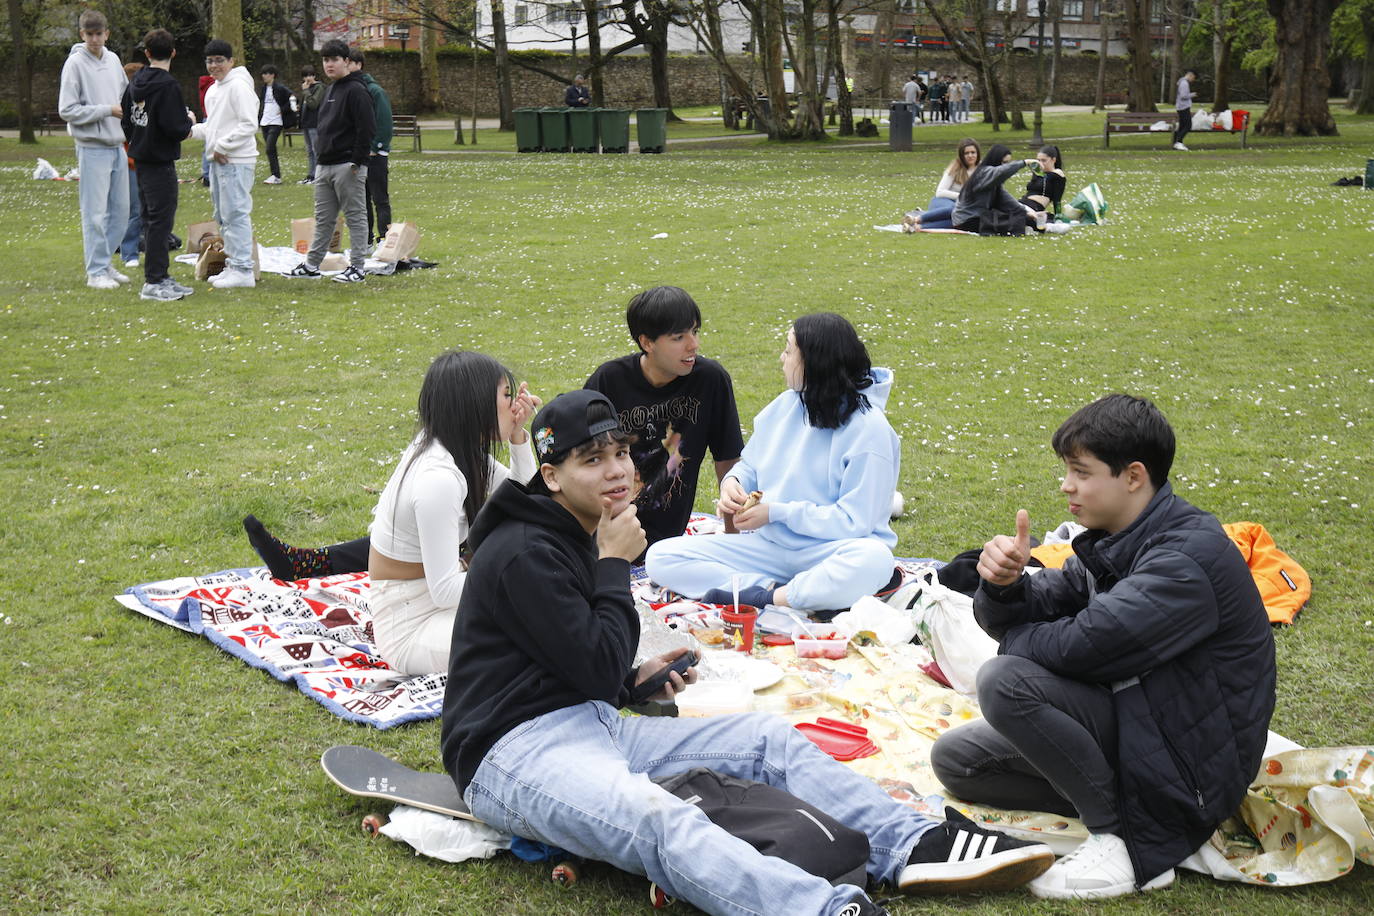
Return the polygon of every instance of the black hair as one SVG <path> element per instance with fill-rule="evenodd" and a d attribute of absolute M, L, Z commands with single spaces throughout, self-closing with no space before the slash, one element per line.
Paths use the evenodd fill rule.
<path fill-rule="evenodd" d="M 869 399 L 861 392 L 872 384 L 870 356 L 852 324 L 842 316 L 832 313 L 815 313 L 797 318 L 792 329 L 803 367 L 803 380 L 800 397 L 805 408 L 809 425 L 824 429 L 840 428 L 856 411 L 868 410 Z"/>
<path fill-rule="evenodd" d="M 157 28 L 146 33 L 142 42 L 143 48 L 150 59 L 160 61 L 170 60 L 174 51 L 174 38 L 168 30 L 161 28 Z"/>
<path fill-rule="evenodd" d="M 228 42 L 222 39 L 213 39 L 205 45 L 203 55 L 205 58 L 218 56 L 233 59 L 234 55 L 232 47 Z"/>
<path fill-rule="evenodd" d="M 1051 446 L 1061 459 L 1087 454 L 1107 464 L 1114 475 L 1118 475 L 1133 462 L 1140 461 L 1145 467 L 1156 490 L 1167 482 L 1175 452 L 1175 436 L 1170 424 L 1150 400 L 1114 392 L 1079 409 L 1055 431 Z"/>
<path fill-rule="evenodd" d="M 347 59 L 349 56 L 349 49 L 346 43 L 338 39 L 331 39 L 322 45 L 319 52 L 322 59 L 331 57 Z"/>
<path fill-rule="evenodd" d="M 355 46 L 349 48 L 347 57 L 352 62 L 358 63 L 361 66 L 365 64 L 365 55 L 361 48 Z"/>
<path fill-rule="evenodd" d="M 1052 144 L 1048 144 L 1040 148 L 1039 153 L 1043 154 L 1052 158 L 1056 169 L 1063 170 L 1063 159 L 1058 147 Z"/>
<path fill-rule="evenodd" d="M 312 76 L 316 76 L 317 72 L 314 66 L 309 64 L 301 66 L 299 73 L 300 77 Z"/>
<path fill-rule="evenodd" d="M 642 335 L 653 341 L 662 335 L 698 329 L 702 322 L 700 309 L 689 294 L 676 286 L 659 286 L 639 293 L 629 303 L 626 313 L 628 329 L 637 346 Z"/>
<path fill-rule="evenodd" d="M 260 72 L 259 70 L 260 75 L 269 74 L 273 75 L 275 78 L 278 74 L 278 69 L 273 64 L 268 64 L 261 67 Z"/>
<path fill-rule="evenodd" d="M 450 454 L 468 485 L 463 507 L 467 520 L 472 521 L 487 498 L 491 480 L 491 454 L 499 435 L 495 396 L 498 384 L 503 380 L 510 385 L 513 394 L 517 384 L 510 370 L 491 357 L 474 351 L 449 350 L 436 357 L 426 372 L 418 399 L 419 435 L 406 469 L 434 442 L 438 441 Z"/>
<path fill-rule="evenodd" d="M 992 146 L 985 155 L 980 165 L 985 166 L 992 166 L 1001 165 L 1007 157 L 1011 155 L 1011 151 L 1006 145 L 998 143 Z"/>

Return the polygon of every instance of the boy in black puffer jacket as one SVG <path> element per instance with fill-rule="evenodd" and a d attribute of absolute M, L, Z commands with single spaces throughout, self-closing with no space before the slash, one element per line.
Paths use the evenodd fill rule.
<path fill-rule="evenodd" d="M 1000 643 L 999 654 L 978 672 L 978 697 L 985 719 L 945 733 L 932 748 L 932 768 L 951 792 L 968 801 L 1079 816 L 1091 834 L 1084 844 L 1028 885 L 1034 895 L 1049 898 L 1105 898 L 1169 885 L 1175 865 L 1193 853 L 1238 806 L 1257 773 L 1275 700 L 1275 654 L 1267 615 L 1245 561 L 1214 517 L 1176 497 L 1167 479 L 1174 455 L 1175 437 L 1163 415 L 1147 400 L 1114 393 L 1079 410 L 1055 432 L 1052 446 L 1065 463 L 1064 491 L 1072 514 L 1089 529 L 1073 541 L 1074 554 L 1061 569 L 1022 574 L 1029 557 L 1029 518 L 1018 511 L 1015 537 L 1000 535 L 987 542 L 979 559 L 980 586 L 973 603 L 978 624 Z"/>

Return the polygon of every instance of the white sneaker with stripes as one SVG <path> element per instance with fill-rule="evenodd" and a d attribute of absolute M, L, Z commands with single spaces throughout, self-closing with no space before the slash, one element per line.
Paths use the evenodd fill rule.
<path fill-rule="evenodd" d="M 1046 844 L 1018 840 L 978 825 L 952 808 L 946 807 L 946 822 L 929 830 L 921 837 L 897 880 L 897 886 L 903 892 L 917 894 L 1002 891 L 1018 887 L 1044 873 L 1054 863 L 1054 854 Z"/>
<path fill-rule="evenodd" d="M 1136 876 L 1125 841 L 1112 834 L 1090 834 L 1087 840 L 1059 861 L 1049 870 L 1029 883 L 1028 888 L 1034 896 L 1047 899 L 1101 899 L 1126 895 L 1136 892 Z M 1171 885 L 1176 877 L 1172 868 L 1139 887 L 1143 891 L 1157 890 Z"/>

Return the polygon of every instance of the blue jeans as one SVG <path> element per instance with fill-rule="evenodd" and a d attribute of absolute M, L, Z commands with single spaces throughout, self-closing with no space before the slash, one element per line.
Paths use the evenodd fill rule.
<path fill-rule="evenodd" d="M 130 205 L 127 225 L 124 237 L 120 245 L 120 253 L 123 260 L 127 262 L 138 257 L 142 228 L 141 207 L 136 170 L 129 170 L 129 201 Z"/>
<path fill-rule="evenodd" d="M 315 178 L 316 162 L 316 142 L 318 131 L 317 127 L 308 127 L 302 129 L 303 136 L 307 154 L 308 162 L 307 178 L 312 180 Z"/>
<path fill-rule="evenodd" d="M 126 155 L 122 147 L 91 146 L 77 144 L 76 149 L 80 177 L 78 193 L 81 216 L 85 268 L 89 277 L 102 274 L 111 267 L 111 261 L 126 231 L 129 218 L 129 179 Z"/>
<path fill-rule="evenodd" d="M 253 270 L 253 237 L 251 221 L 252 199 L 251 194 L 254 178 L 255 163 L 219 163 L 212 160 L 210 168 L 211 192 L 214 210 L 214 218 L 220 227 L 224 241 L 227 266 L 235 270 L 248 272 Z"/>
<path fill-rule="evenodd" d="M 537 717 L 513 728 L 488 751 L 463 796 L 476 817 L 510 834 L 551 844 L 649 878 L 671 896 L 683 898 L 711 914 L 832 913 L 859 891 L 851 886 L 835 887 L 784 860 L 759 854 L 753 847 L 713 824 L 697 807 L 678 799 L 650 781 L 698 767 L 774 785 L 826 811 L 845 825 L 866 833 L 871 844 L 867 872 L 876 879 L 895 879 L 919 838 L 934 823 L 892 799 L 870 780 L 837 763 L 781 718 L 761 713 L 707 718 L 623 717 L 608 703 L 589 701 Z"/>
<path fill-rule="evenodd" d="M 851 538 L 817 542 L 811 546 L 799 548 L 779 546 L 756 533 L 673 537 L 651 545 L 646 555 L 646 572 L 657 583 L 689 597 L 699 597 L 712 588 L 731 588 L 731 574 L 738 574 L 741 587 L 786 583 L 788 605 L 801 610 L 848 609 L 860 598 L 881 589 L 892 576 L 896 563 L 890 549 L 876 538 Z"/>
<path fill-rule="evenodd" d="M 921 215 L 920 224 L 922 228 L 952 228 L 952 214 L 956 201 L 943 197 L 933 197 L 929 203 L 927 208 Z"/>

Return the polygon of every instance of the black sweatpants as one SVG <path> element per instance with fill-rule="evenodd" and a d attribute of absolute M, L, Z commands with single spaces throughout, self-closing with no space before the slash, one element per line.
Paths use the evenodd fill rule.
<path fill-rule="evenodd" d="M 367 194 L 368 234 L 370 241 L 380 240 L 384 236 L 392 221 L 392 212 L 389 191 L 388 173 L 389 157 L 375 154 L 368 159 Z"/>
<path fill-rule="evenodd" d="M 263 125 L 262 128 L 271 175 L 280 179 L 281 173 L 277 147 L 278 140 L 284 128 L 280 125 Z"/>
<path fill-rule="evenodd" d="M 1174 135 L 1173 143 L 1182 143 L 1184 138 L 1191 129 L 1191 108 L 1186 109 L 1177 110 L 1178 121 Z"/>
<path fill-rule="evenodd" d="M 157 284 L 168 277 L 169 243 L 178 204 L 179 186 L 175 163 L 138 162 L 136 172 L 140 196 L 144 252 L 142 264 L 146 283 Z"/>

